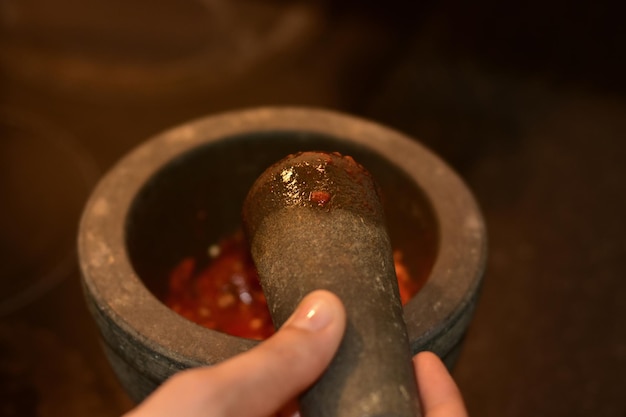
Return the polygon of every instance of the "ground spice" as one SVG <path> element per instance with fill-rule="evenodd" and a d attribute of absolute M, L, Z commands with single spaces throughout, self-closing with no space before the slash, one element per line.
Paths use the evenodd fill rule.
<path fill-rule="evenodd" d="M 232 236 L 209 248 L 208 255 L 211 259 L 208 265 L 202 267 L 196 257 L 188 257 L 182 260 L 171 272 L 169 279 L 169 290 L 165 300 L 166 305 L 182 316 L 202 326 L 236 336 L 259 340 L 265 339 L 275 332 L 265 297 L 259 281 L 257 272 L 242 232 L 238 232 Z M 404 305 L 419 289 L 418 281 L 411 278 L 403 261 L 403 254 L 397 250 L 393 253 L 401 300 Z"/>

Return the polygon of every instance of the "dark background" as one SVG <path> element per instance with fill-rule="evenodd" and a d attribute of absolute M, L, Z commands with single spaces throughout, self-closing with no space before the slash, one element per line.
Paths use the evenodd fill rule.
<path fill-rule="evenodd" d="M 260 0 L 170 0 L 159 2 L 144 0 L 3 0 L 0 4 L 0 394 L 1 416 L 116 416 L 131 407 L 99 349 L 97 332 L 83 304 L 74 251 L 76 227 L 82 205 L 97 177 L 134 146 L 166 128 L 219 111 L 262 105 L 303 105 L 330 108 L 370 118 L 409 133 L 445 158 L 465 179 L 483 208 L 489 231 L 490 256 L 481 298 L 454 373 L 472 416 L 626 416 L 626 225 L 626 144 L 626 36 L 619 2 L 496 1 L 388 2 L 367 1 L 299 2 Z"/>

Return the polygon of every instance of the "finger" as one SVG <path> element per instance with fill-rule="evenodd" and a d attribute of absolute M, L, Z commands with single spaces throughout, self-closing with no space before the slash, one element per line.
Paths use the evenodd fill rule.
<path fill-rule="evenodd" d="M 182 372 L 166 383 L 139 407 L 133 417 L 155 417 L 176 415 L 182 417 L 232 416 L 265 417 L 274 412 L 313 383 L 329 364 L 339 345 L 345 329 L 345 311 L 338 297 L 327 291 L 315 291 L 304 298 L 294 313 L 276 334 L 255 348 L 247 352 L 216 366 Z"/>
<path fill-rule="evenodd" d="M 437 355 L 431 352 L 421 352 L 414 357 L 413 361 L 416 374 L 419 393 L 424 417 L 467 417 L 467 415 L 461 394 L 448 371 Z"/>
<path fill-rule="evenodd" d="M 330 362 L 338 347 L 345 329 L 345 312 L 342 304 L 338 297 L 327 291 L 318 291 L 311 294 L 304 299 L 294 313 L 277 334 L 258 347 L 245 354 L 236 362 L 225 363 L 219 370 L 220 377 L 228 381 L 236 390 L 229 390 L 228 400 L 223 403 L 227 412 L 223 415 L 242 416 L 265 416 L 274 411 L 308 387 L 319 377 Z"/>

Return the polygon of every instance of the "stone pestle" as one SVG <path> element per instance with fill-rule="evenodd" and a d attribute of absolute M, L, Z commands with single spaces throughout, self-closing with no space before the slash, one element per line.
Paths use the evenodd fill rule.
<path fill-rule="evenodd" d="M 345 305 L 347 316 L 346 332 L 336 355 L 325 373 L 300 399 L 302 417 L 413 417 L 419 415 L 419 406 L 409 344 L 398 291 L 391 244 L 387 233 L 380 194 L 370 173 L 352 158 L 335 153 L 303 152 L 287 157 L 268 168 L 251 187 L 243 206 L 243 223 L 272 317 L 277 327 L 283 324 L 304 296 L 315 289 L 327 289 L 339 296 Z"/>

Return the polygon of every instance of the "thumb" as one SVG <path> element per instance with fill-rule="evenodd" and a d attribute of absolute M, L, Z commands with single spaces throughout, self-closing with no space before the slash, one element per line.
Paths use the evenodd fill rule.
<path fill-rule="evenodd" d="M 166 383 L 150 397 L 133 413 L 133 417 L 177 415 L 182 417 L 221 416 L 264 417 L 271 414 L 311 385 L 324 371 L 332 359 L 340 343 L 345 329 L 346 317 L 342 303 L 337 296 L 327 291 L 320 290 L 311 293 L 304 298 L 292 315 L 276 334 L 253 349 L 215 366 L 182 372 Z"/>

